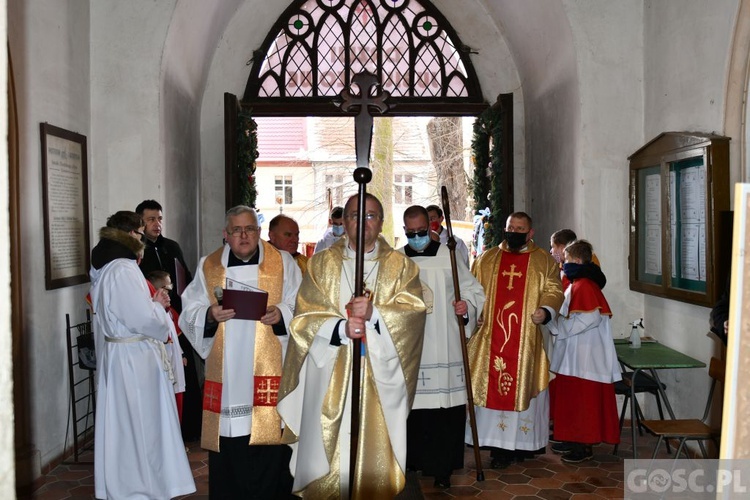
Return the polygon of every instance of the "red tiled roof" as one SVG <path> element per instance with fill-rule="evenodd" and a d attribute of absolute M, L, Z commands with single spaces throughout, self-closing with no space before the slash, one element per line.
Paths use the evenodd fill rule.
<path fill-rule="evenodd" d="M 257 160 L 259 163 L 301 161 L 306 165 L 308 156 L 307 147 L 307 126 L 306 117 L 259 117 L 255 119 L 258 124 L 257 134 L 259 156 Z"/>
<path fill-rule="evenodd" d="M 354 161 L 355 157 L 354 134 L 354 120 L 350 117 L 311 117 L 309 124 L 311 130 L 310 145 L 310 161 L 326 161 L 347 160 Z M 400 117 L 393 120 L 394 161 L 423 160 L 430 160 L 429 146 L 426 141 L 426 133 L 424 120 L 417 117 Z"/>
<path fill-rule="evenodd" d="M 287 163 L 291 166 L 308 166 L 310 162 L 355 161 L 354 130 L 354 118 L 346 116 L 341 117 L 262 117 L 256 118 L 258 125 L 258 142 L 259 156 L 257 160 L 259 164 Z M 394 161 L 430 161 L 430 153 L 426 135 L 425 119 L 417 117 L 404 117 L 393 120 Z M 310 131 L 308 144 L 308 127 Z"/>

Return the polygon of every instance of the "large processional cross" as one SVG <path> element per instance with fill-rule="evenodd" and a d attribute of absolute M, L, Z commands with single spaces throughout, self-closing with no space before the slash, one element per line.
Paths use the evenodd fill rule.
<path fill-rule="evenodd" d="M 385 102 L 390 96 L 389 92 L 381 90 L 377 76 L 366 71 L 353 76 L 352 83 L 358 87 L 359 93 L 355 94 L 346 89 L 341 92 L 338 104 L 343 112 L 357 112 L 355 123 L 356 168 L 353 174 L 354 181 L 358 183 L 357 240 L 355 267 L 355 297 L 363 296 L 364 291 L 364 247 L 366 204 L 366 186 L 372 178 L 372 172 L 369 167 L 369 162 L 372 139 L 373 117 L 370 112 L 370 107 L 382 114 L 388 110 L 388 106 Z M 360 403 L 361 339 L 352 339 L 352 361 L 351 434 L 349 484 L 349 496 L 351 497 L 354 487 L 357 452 L 359 439 Z"/>

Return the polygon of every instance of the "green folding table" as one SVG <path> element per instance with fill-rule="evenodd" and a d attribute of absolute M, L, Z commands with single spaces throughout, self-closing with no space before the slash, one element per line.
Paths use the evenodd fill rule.
<path fill-rule="evenodd" d="M 643 342 L 640 348 L 636 349 L 631 348 L 627 339 L 618 339 L 614 341 L 619 363 L 632 370 L 633 374 L 631 380 L 631 419 L 633 458 L 637 458 L 637 435 L 635 395 L 635 386 L 636 378 L 641 371 L 648 370 L 656 382 L 661 397 L 671 418 L 675 419 L 675 415 L 659 378 L 657 370 L 666 369 L 697 368 L 706 367 L 705 363 L 689 356 L 658 342 Z"/>

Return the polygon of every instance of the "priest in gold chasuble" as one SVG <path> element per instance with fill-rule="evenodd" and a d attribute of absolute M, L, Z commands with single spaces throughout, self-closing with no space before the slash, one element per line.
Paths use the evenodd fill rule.
<path fill-rule="evenodd" d="M 228 210 L 223 235 L 227 244 L 200 260 L 195 279 L 182 294 L 183 311 L 180 317 L 180 327 L 197 352 L 206 360 L 201 446 L 209 451 L 209 496 L 213 498 L 287 498 L 291 492 L 292 479 L 288 467 L 291 448 L 281 443 L 281 420 L 276 409 L 281 372 L 296 295 L 301 281 L 301 271 L 290 254 L 260 240 L 257 213 L 244 205 Z M 268 292 L 266 312 L 259 320 L 238 319 L 234 310 L 222 306 L 223 289 L 252 289 L 251 287 Z"/>
<path fill-rule="evenodd" d="M 380 235 L 384 211 L 376 197 L 366 194 L 364 283 L 366 296 L 353 298 L 357 217 L 357 196 L 350 198 L 344 211 L 346 235 L 327 249 L 314 255 L 309 261 L 298 296 L 279 394 L 278 410 L 285 423 L 284 440 L 294 445 L 290 467 L 294 478 L 294 492 L 310 499 L 348 498 L 349 492 L 351 421 L 351 369 L 353 354 L 362 356 L 359 442 L 352 499 L 393 498 L 405 486 L 406 421 L 415 393 L 424 332 L 425 312 L 418 266 L 401 253 L 394 251 Z M 352 353 L 353 338 L 363 339 L 361 353 Z"/>
<path fill-rule="evenodd" d="M 549 438 L 548 358 L 544 348 L 540 326 L 555 317 L 564 299 L 557 264 L 551 256 L 533 242 L 532 219 L 524 212 L 516 212 L 507 218 L 504 240 L 500 246 L 484 252 L 474 264 L 472 271 L 485 290 L 487 300 L 484 306 L 482 324 L 469 341 L 468 350 L 477 423 L 479 445 L 491 448 L 492 468 L 505 468 L 513 462 L 533 456 L 533 452 L 545 448 Z M 466 441 L 472 443 L 471 432 L 467 426 Z"/>

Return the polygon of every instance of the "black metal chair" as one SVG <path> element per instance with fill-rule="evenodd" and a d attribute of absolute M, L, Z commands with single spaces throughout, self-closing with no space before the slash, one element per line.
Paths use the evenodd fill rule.
<path fill-rule="evenodd" d="M 636 379 L 635 393 L 647 393 L 651 394 L 655 397 L 660 418 L 663 420 L 664 416 L 659 389 L 659 383 L 650 375 L 641 371 Z M 619 428 L 621 436 L 624 421 L 631 395 L 631 388 L 633 372 L 622 372 L 622 380 L 615 383 L 615 394 L 624 396 L 622 409 L 619 420 Z M 643 428 L 642 421 L 645 419 L 637 399 L 633 402 L 636 406 L 636 422 L 631 422 L 631 425 L 638 425 L 639 435 L 643 436 Z M 615 444 L 612 454 L 617 454 L 619 444 Z M 669 443 L 665 441 L 667 452 L 671 453 Z M 666 385 L 661 383 L 662 390 L 666 390 Z"/>

